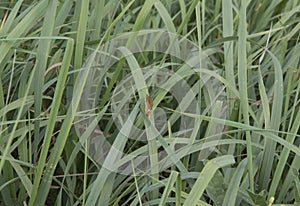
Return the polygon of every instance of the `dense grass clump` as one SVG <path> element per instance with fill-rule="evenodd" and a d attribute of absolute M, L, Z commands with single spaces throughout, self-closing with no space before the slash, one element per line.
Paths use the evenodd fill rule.
<path fill-rule="evenodd" d="M 11 0 L 0 3 L 0 204 L 5 205 L 223 205 L 261 205 L 300 204 L 300 114 L 299 110 L 300 72 L 299 38 L 300 24 L 300 0 L 280 1 L 192 0 L 136 0 L 126 1 L 82 0 L 46 1 Z"/>

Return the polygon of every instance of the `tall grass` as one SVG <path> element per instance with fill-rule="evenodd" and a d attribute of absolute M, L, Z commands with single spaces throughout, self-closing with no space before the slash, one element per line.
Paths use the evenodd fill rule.
<path fill-rule="evenodd" d="M 135 0 L 129 1 L 80 0 L 48 1 L 11 0 L 0 1 L 0 205 L 212 205 L 261 205 L 300 204 L 300 140 L 299 131 L 300 123 L 299 100 L 300 83 L 299 76 L 300 66 L 299 45 L 300 17 L 300 4 L 299 0 L 281 1 L 182 0 L 174 1 Z M 147 94 L 154 99 L 150 116 L 145 110 Z M 166 47 L 158 42 L 169 43 Z M 160 50 L 162 45 L 167 50 Z"/>

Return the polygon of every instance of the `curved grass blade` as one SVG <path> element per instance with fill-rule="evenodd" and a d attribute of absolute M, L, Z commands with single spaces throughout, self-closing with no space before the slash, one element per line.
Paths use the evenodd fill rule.
<path fill-rule="evenodd" d="M 222 167 L 228 166 L 229 165 L 235 163 L 234 157 L 231 155 L 224 155 L 211 160 L 207 162 L 207 163 L 197 179 L 183 205 L 184 206 L 196 206 L 198 201 L 202 196 L 205 189 L 217 170 Z"/>

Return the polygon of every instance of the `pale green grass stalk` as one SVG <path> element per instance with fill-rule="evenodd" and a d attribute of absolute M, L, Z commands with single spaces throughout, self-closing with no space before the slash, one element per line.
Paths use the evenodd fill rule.
<path fill-rule="evenodd" d="M 234 60 L 233 51 L 234 43 L 233 41 L 229 41 L 224 43 L 224 59 L 225 65 L 226 79 L 232 86 L 234 89 L 236 86 L 235 81 L 234 64 Z M 233 8 L 232 1 L 228 0 L 224 1 L 222 1 L 222 13 L 227 15 L 222 15 L 223 19 L 223 37 L 231 37 L 234 35 L 233 30 L 234 23 L 233 14 Z M 228 89 L 227 93 L 227 97 L 229 101 L 229 113 L 231 113 L 233 109 L 234 105 L 234 101 L 231 100 L 237 97 L 232 93 L 232 91 Z"/>
<path fill-rule="evenodd" d="M 273 101 L 272 108 L 270 123 L 270 128 L 271 130 L 275 131 L 279 130 L 279 128 L 281 121 L 281 115 L 283 103 L 283 79 L 282 70 L 281 68 L 278 60 L 272 53 L 268 52 L 268 53 L 272 58 L 274 65 L 275 72 Z M 261 188 L 267 188 L 271 174 L 276 147 L 276 143 L 270 139 L 267 139 L 265 145 L 264 157 L 262 163 L 262 174 L 260 180 Z"/>
<path fill-rule="evenodd" d="M 167 184 L 163 193 L 161 199 L 159 206 L 164 206 L 166 203 L 166 199 L 169 195 L 172 189 L 172 188 L 176 181 L 179 173 L 174 171 L 172 171 L 169 177 Z"/>
<path fill-rule="evenodd" d="M 78 26 L 77 30 L 76 41 L 75 51 L 74 64 L 74 68 L 77 69 L 81 68 L 82 67 L 83 55 L 84 45 L 86 34 L 87 25 L 88 17 L 89 1 L 87 1 L 81 0 L 80 2 L 79 0 L 80 6 L 80 10 Z"/>
<path fill-rule="evenodd" d="M 35 112 L 35 118 L 39 118 L 42 108 L 42 95 L 43 95 L 42 91 L 44 83 L 44 74 L 46 70 L 48 57 L 50 52 L 50 47 L 51 39 L 45 40 L 42 39 L 38 42 L 36 66 L 37 68 L 34 81 L 35 82 L 34 87 L 34 94 L 35 102 L 34 106 Z M 54 28 L 55 17 L 57 5 L 57 1 L 53 0 L 47 4 L 47 8 L 45 16 L 45 20 L 44 20 L 41 33 L 41 37 L 48 36 L 52 36 Z M 34 161 L 37 162 L 37 155 L 38 145 L 41 139 L 40 136 L 40 122 L 38 119 L 34 123 L 35 126 L 33 147 L 34 153 Z M 45 149 L 48 150 L 48 148 Z"/>
<path fill-rule="evenodd" d="M 243 121 L 244 121 L 246 125 L 250 125 L 249 119 L 248 98 L 247 72 L 248 68 L 247 55 L 246 40 L 247 40 L 246 17 L 246 2 L 247 1 L 243 0 L 241 5 L 240 14 L 239 26 L 238 37 L 238 54 L 239 52 L 238 61 L 238 81 L 240 96 L 240 105 L 243 116 Z M 252 149 L 251 136 L 250 131 L 246 131 L 247 149 L 248 168 L 250 189 L 253 193 L 254 189 L 254 179 L 252 159 L 253 158 L 252 153 Z"/>

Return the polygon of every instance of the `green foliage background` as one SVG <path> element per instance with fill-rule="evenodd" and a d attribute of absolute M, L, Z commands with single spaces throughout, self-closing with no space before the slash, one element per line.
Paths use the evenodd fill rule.
<path fill-rule="evenodd" d="M 160 0 L 139 0 L 135 1 L 103 0 L 66 0 L 16 1 L 0 1 L 0 159 L 0 202 L 4 205 L 194 205 L 253 205 L 300 204 L 300 182 L 299 175 L 300 167 L 299 128 L 300 124 L 299 99 L 300 82 L 299 77 L 299 58 L 300 4 L 298 0 L 257 1 L 217 0 L 212 1 L 198 0 Z M 199 126 L 202 132 L 198 134 L 193 145 L 193 152 L 189 153 L 173 166 L 154 175 L 126 176 L 107 171 L 92 160 L 82 146 L 74 129 L 75 112 L 70 106 L 71 102 L 77 105 L 81 94 L 73 95 L 73 86 L 80 69 L 99 44 L 103 44 L 116 37 L 130 31 L 139 31 L 143 29 L 161 29 L 184 36 L 209 53 L 214 66 L 221 71 L 228 101 L 228 119 L 222 122 L 227 128 L 214 151 L 203 161 L 197 160 L 204 141 L 216 135 L 211 127 L 220 121 L 210 112 L 203 114 L 186 114 L 202 122 Z M 132 70 L 122 69 L 122 65 L 104 75 L 103 92 L 101 96 L 98 116 L 101 121 L 108 122 L 112 121 L 109 110 L 112 91 L 117 83 Z M 168 140 L 170 145 L 177 138 L 171 131 L 178 129 L 173 123 L 164 137 L 149 144 L 149 152 L 153 154 L 158 151 L 158 144 Z M 112 142 L 119 138 L 120 133 L 113 125 L 105 130 L 112 132 L 111 137 Z M 198 84 L 199 79 L 185 77 L 191 85 Z M 138 107 L 132 107 L 131 115 L 136 116 L 139 111 Z M 160 64 L 162 59 L 149 60 L 148 64 Z M 165 94 L 158 104 L 171 97 Z M 138 124 L 145 124 L 140 118 Z M 152 163 L 155 171 L 155 158 Z M 127 60 L 122 59 L 124 65 Z M 124 150 L 128 151 L 129 145 Z"/>

